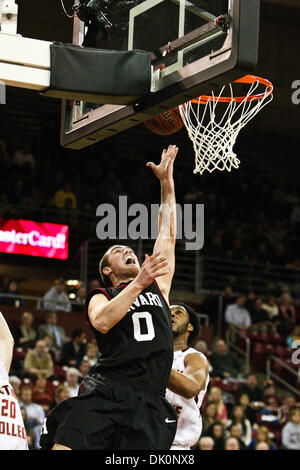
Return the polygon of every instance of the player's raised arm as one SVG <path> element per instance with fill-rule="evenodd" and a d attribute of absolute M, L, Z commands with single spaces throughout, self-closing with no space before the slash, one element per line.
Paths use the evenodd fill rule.
<path fill-rule="evenodd" d="M 206 382 L 208 374 L 208 363 L 206 358 L 202 357 L 198 354 L 190 354 L 186 356 L 184 361 L 185 369 L 183 373 L 177 371 L 172 368 L 171 372 L 168 385 L 168 389 L 177 394 L 185 398 L 189 399 L 194 397 L 198 395 L 200 391 L 205 389 Z"/>
<path fill-rule="evenodd" d="M 150 166 L 156 177 L 160 180 L 161 188 L 161 202 L 159 212 L 158 228 L 159 232 L 158 237 L 155 243 L 153 253 L 159 252 L 167 258 L 169 270 L 167 274 L 157 279 L 157 283 L 164 296 L 168 299 L 175 268 L 175 255 L 176 229 L 176 205 L 174 184 L 173 175 L 173 169 L 174 161 L 178 152 L 178 148 L 174 145 L 170 145 L 167 150 L 163 150 L 160 164 L 156 165 L 152 162 L 148 162 L 146 166 Z"/>
<path fill-rule="evenodd" d="M 0 360 L 4 365 L 7 371 L 8 374 L 10 369 L 12 358 L 13 352 L 14 340 L 9 328 L 1 312 L 0 313 Z"/>

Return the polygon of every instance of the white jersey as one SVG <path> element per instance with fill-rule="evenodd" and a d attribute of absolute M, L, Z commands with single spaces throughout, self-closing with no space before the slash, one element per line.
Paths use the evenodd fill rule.
<path fill-rule="evenodd" d="M 0 450 L 28 450 L 27 438 L 23 420 L 19 404 L 13 388 L 10 383 L 7 371 L 2 361 L 0 361 Z"/>
<path fill-rule="evenodd" d="M 167 389 L 166 392 L 166 399 L 173 405 L 177 412 L 178 418 L 177 429 L 174 441 L 171 448 L 188 449 L 198 441 L 202 431 L 202 419 L 200 414 L 200 410 L 207 388 L 209 380 L 209 373 L 206 380 L 205 389 L 200 391 L 198 395 L 190 399 L 187 399 Z M 179 372 L 184 373 L 185 368 L 184 361 L 185 357 L 190 354 L 199 354 L 203 357 L 206 357 L 201 353 L 193 348 L 189 348 L 184 351 L 180 350 L 174 352 L 174 356 L 172 368 Z"/>

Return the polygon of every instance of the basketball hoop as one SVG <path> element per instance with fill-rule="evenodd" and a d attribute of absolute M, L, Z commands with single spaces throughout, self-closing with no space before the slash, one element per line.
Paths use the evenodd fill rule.
<path fill-rule="evenodd" d="M 217 170 L 224 171 L 225 169 L 230 172 L 232 168 L 239 168 L 240 161 L 232 150 L 239 133 L 257 113 L 273 99 L 273 86 L 271 82 L 266 79 L 252 75 L 247 75 L 233 82 L 240 84 L 249 84 L 250 86 L 246 96 L 234 96 L 233 83 L 223 87 L 219 95 L 215 96 L 213 92 L 211 96 L 203 95 L 180 106 L 180 114 L 194 147 L 195 155 L 195 166 L 194 173 L 203 173 L 206 169 L 210 172 Z M 226 87 L 229 87 L 230 92 L 230 96 L 222 96 Z M 228 104 L 224 113 L 219 103 Z M 258 93 L 258 89 L 261 85 L 265 87 L 264 92 Z"/>

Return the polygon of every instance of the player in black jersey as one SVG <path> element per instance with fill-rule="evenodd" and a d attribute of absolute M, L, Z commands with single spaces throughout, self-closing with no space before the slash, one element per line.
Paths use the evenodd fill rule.
<path fill-rule="evenodd" d="M 88 321 L 95 335 L 100 353 L 100 357 L 93 376 L 87 376 L 81 384 L 79 395 L 63 402 L 48 414 L 42 432 L 40 444 L 42 449 L 65 450 L 109 450 L 113 449 L 128 450 L 165 450 L 170 448 L 176 432 L 177 417 L 174 409 L 165 398 L 165 392 L 170 375 L 173 359 L 173 332 L 168 299 L 175 267 L 176 209 L 173 175 L 173 165 L 178 150 L 177 146 L 170 146 L 163 151 L 160 164 L 148 163 L 161 185 L 161 203 L 159 213 L 159 233 L 151 256 L 147 255 L 141 267 L 131 247 L 116 244 L 106 252 L 99 264 L 101 278 L 107 287 L 95 289 L 88 294 L 86 301 L 86 312 Z"/>

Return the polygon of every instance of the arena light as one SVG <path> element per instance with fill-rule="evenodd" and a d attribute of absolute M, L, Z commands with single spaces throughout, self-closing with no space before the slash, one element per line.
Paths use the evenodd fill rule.
<path fill-rule="evenodd" d="M 65 282 L 65 283 L 67 286 L 74 287 L 78 286 L 80 283 L 80 281 L 75 279 L 70 279 Z"/>
<path fill-rule="evenodd" d="M 27 220 L 5 219 L 0 217 L 0 252 L 11 254 L 21 254 L 31 256 L 59 259 L 63 260 L 68 258 L 68 239 L 69 227 L 66 225 L 47 223 L 43 223 Z"/>

